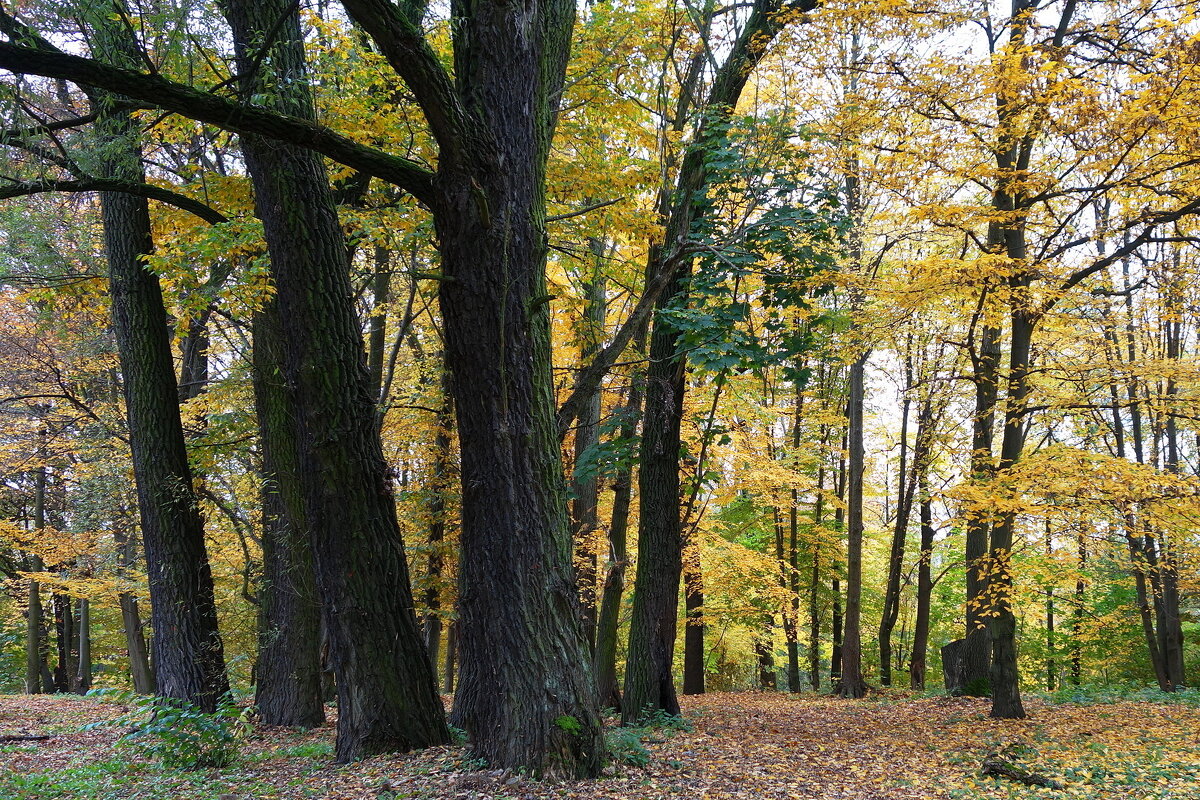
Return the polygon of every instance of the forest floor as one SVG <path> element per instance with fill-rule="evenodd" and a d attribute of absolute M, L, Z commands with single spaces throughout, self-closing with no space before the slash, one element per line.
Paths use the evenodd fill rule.
<path fill-rule="evenodd" d="M 443 798 L 447 800 L 658 799 L 714 800 L 727 798 L 843 800 L 1030 798 L 1036 797 L 1189 800 L 1200 798 L 1200 708 L 1187 705 L 1129 701 L 1051 704 L 1035 698 L 1028 701 L 1029 718 L 1022 721 L 990 721 L 987 701 L 955 698 L 914 699 L 880 694 L 862 701 L 769 693 L 738 693 L 685 698 L 685 727 L 623 730 L 614 741 L 629 762 L 649 758 L 643 766 L 615 762 L 602 780 L 555 784 L 482 768 L 460 747 L 436 748 L 413 754 L 377 757 L 349 765 L 332 764 L 332 726 L 307 731 L 255 728 L 240 743 L 238 760 L 228 768 L 188 771 L 162 768 L 118 741 L 121 728 L 81 729 L 83 725 L 119 716 L 122 707 L 90 698 L 59 696 L 0 696 L 0 800 L 166 800 L 248 800 L 322 798 L 330 800 L 398 800 L 402 798 Z M 1009 779 L 981 776 L 982 763 L 995 753 L 1023 769 L 1061 782 L 1062 790 L 1028 787 Z M 14 741 L 3 737 L 49 735 L 47 740 Z"/>

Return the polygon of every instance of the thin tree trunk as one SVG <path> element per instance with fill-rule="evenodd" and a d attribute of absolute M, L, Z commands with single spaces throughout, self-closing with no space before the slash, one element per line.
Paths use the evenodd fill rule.
<path fill-rule="evenodd" d="M 906 354 L 904 371 L 906 384 L 901 405 L 900 455 L 897 482 L 897 501 L 892 540 L 890 550 L 884 600 L 878 639 L 880 658 L 880 683 L 884 686 L 892 685 L 892 634 L 899 617 L 901 594 L 901 583 L 909 518 L 916 485 L 914 468 L 911 476 L 908 461 L 908 431 L 911 400 L 909 394 L 913 383 L 911 354 Z M 908 345 L 911 351 L 911 338 Z"/>
<path fill-rule="evenodd" d="M 868 354 L 862 352 L 851 365 L 849 372 L 847 509 L 847 539 L 846 606 L 841 655 L 841 671 L 838 692 L 844 698 L 860 698 L 866 694 L 866 685 L 862 672 L 861 649 L 862 546 L 863 542 L 863 483 L 865 460 L 863 419 L 865 366 Z"/>
<path fill-rule="evenodd" d="M 79 608 L 78 627 L 78 662 L 73 689 L 77 694 L 86 694 L 91 687 L 92 683 L 91 625 L 90 612 L 90 601 L 86 598 L 80 598 L 78 604 Z"/>
<path fill-rule="evenodd" d="M 1046 687 L 1048 691 L 1055 691 L 1057 680 L 1055 654 L 1055 595 L 1053 586 L 1048 586 L 1045 591 L 1046 595 L 1045 606 L 1046 632 L 1046 657 L 1045 661 L 1046 675 Z M 1048 557 L 1053 556 L 1053 544 L 1051 524 L 1047 518 L 1045 525 L 1045 552 Z"/>
<path fill-rule="evenodd" d="M 920 550 L 918 558 L 917 597 L 916 616 L 914 624 L 913 650 L 910 665 L 910 687 L 915 690 L 924 690 L 926 686 L 926 670 L 931 599 L 933 586 L 931 567 L 934 533 L 932 510 L 932 503 L 929 496 L 928 477 L 922 468 L 919 479 L 920 504 L 919 508 L 921 529 Z"/>
<path fill-rule="evenodd" d="M 25 685 L 26 693 L 33 694 L 51 691 L 51 686 L 43 683 L 42 677 L 46 668 L 45 643 L 42 632 L 44 621 L 40 587 L 36 580 L 30 579 L 28 586 L 28 600 L 26 622 L 26 666 Z M 44 425 L 39 430 L 38 456 L 40 461 L 35 473 L 33 524 L 35 532 L 45 529 L 45 504 L 47 469 L 45 464 L 47 431 Z M 30 572 L 43 572 L 44 565 L 39 555 L 30 555 Z"/>
<path fill-rule="evenodd" d="M 575 562 L 583 615 L 583 625 L 591 656 L 595 656 L 598 608 L 597 585 L 598 564 L 597 547 L 599 484 L 594 472 L 580 473 L 579 467 L 598 440 L 602 401 L 602 389 L 599 384 L 581 403 L 574 439 L 575 473 L 572 480 L 571 535 L 575 550 Z M 579 322 L 577 337 L 580 343 L 580 363 L 588 364 L 603 345 L 606 308 L 606 284 L 602 272 L 606 248 L 604 240 L 594 237 L 588 241 L 593 260 L 593 275 L 584 283 L 585 305 L 583 317 Z"/>
<path fill-rule="evenodd" d="M 691 526 L 689 541 L 685 544 L 683 573 L 684 581 L 685 618 L 683 692 L 686 696 L 705 693 L 705 644 L 704 593 L 703 574 L 695 526 Z"/>
<path fill-rule="evenodd" d="M 594 663 L 599 706 L 622 712 L 622 704 L 616 670 L 620 613 L 625 582 L 625 572 L 628 565 L 627 540 L 629 517 L 632 495 L 632 458 L 622 460 L 613 485 L 613 509 L 608 533 L 609 555 L 597 627 L 597 642 Z M 628 399 L 621 411 L 622 421 L 618 436 L 620 441 L 632 443 L 637 432 L 638 420 L 641 411 L 642 385 L 640 374 L 631 377 Z M 644 336 L 639 336 L 635 352 L 643 352 Z"/>
<path fill-rule="evenodd" d="M 434 439 L 434 455 L 431 484 L 426 488 L 430 495 L 429 503 L 428 570 L 424 600 L 427 611 L 423 631 L 426 648 L 436 672 L 441 645 L 443 623 L 442 600 L 445 560 L 445 541 L 448 512 L 447 498 L 452 478 L 452 427 L 454 423 L 451 377 L 443 365 L 441 384 L 442 399 L 436 421 L 437 429 Z"/>

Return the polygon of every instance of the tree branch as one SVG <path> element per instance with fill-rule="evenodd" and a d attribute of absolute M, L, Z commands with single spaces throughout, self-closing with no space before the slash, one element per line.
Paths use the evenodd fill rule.
<path fill-rule="evenodd" d="M 88 177 L 74 180 L 45 180 L 16 182 L 0 187 L 0 200 L 43 193 L 56 192 L 78 193 L 83 192 L 118 192 L 140 196 L 167 204 L 188 212 L 211 224 L 219 224 L 229 221 L 227 217 L 209 206 L 195 199 L 163 187 L 147 184 L 116 179 Z"/>
<path fill-rule="evenodd" d="M 240 104 L 161 77 L 116 67 L 91 59 L 27 47 L 0 41 L 0 69 L 64 80 L 113 92 L 236 133 L 257 135 L 314 150 L 337 162 L 395 184 L 427 205 L 433 200 L 433 174 L 421 164 L 356 142 L 321 125 L 294 117 Z"/>

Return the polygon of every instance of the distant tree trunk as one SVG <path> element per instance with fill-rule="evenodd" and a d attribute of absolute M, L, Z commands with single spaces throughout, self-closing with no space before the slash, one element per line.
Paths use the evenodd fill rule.
<path fill-rule="evenodd" d="M 1045 591 L 1046 597 L 1045 603 L 1046 651 L 1045 667 L 1046 671 L 1046 689 L 1053 692 L 1056 688 L 1055 633 L 1055 625 L 1054 586 L 1048 586 Z M 1048 557 L 1053 555 L 1053 545 L 1051 525 L 1047 518 L 1045 525 L 1045 552 Z"/>
<path fill-rule="evenodd" d="M 931 599 L 933 586 L 931 568 L 934 532 L 931 501 L 929 495 L 927 474 L 922 469 L 919 476 L 921 540 L 918 561 L 917 598 L 916 616 L 914 627 L 913 652 L 910 664 L 910 687 L 915 690 L 924 690 L 926 686 L 926 670 Z"/>
<path fill-rule="evenodd" d="M 821 618 L 819 600 L 821 549 L 820 544 L 820 531 L 823 525 L 826 469 L 823 460 L 818 467 L 816 494 L 813 512 L 813 521 L 814 537 L 811 549 L 812 564 L 810 578 L 808 604 L 810 633 L 809 644 L 809 678 L 811 688 L 815 691 L 820 688 L 821 663 L 820 652 L 820 638 Z M 821 449 L 823 453 L 828 442 L 828 426 L 822 426 Z"/>
<path fill-rule="evenodd" d="M 183 435 L 168 323 L 158 278 L 144 262 L 152 251 L 151 224 L 146 198 L 104 191 L 100 197 L 112 303 L 113 324 L 120 361 L 150 592 L 156 686 L 157 694 L 184 700 L 210 712 L 229 689 L 217 621 L 213 584 L 205 547 L 203 522 L 194 493 Z M 139 183 L 145 180 L 137 134 L 138 126 L 128 112 L 107 110 L 97 123 L 102 137 L 108 140 L 105 170 L 109 175 Z M 98 13 L 94 47 L 118 64 L 136 64 L 137 46 L 123 27 L 102 13 Z"/>
<path fill-rule="evenodd" d="M 795 489 L 791 493 L 791 503 L 788 516 L 788 542 L 785 548 L 785 527 L 783 517 L 778 508 L 774 509 L 775 549 L 776 560 L 779 566 L 779 587 L 790 596 L 785 607 L 781 611 L 781 619 L 784 632 L 787 660 L 786 676 L 788 691 L 793 694 L 800 691 L 798 624 L 799 603 L 797 565 L 798 529 L 798 493 Z"/>
<path fill-rule="evenodd" d="M 315 569 L 338 698 L 337 760 L 347 761 L 381 752 L 410 749 L 448 741 L 448 732 L 431 665 L 417 623 L 388 467 L 383 457 L 367 365 L 349 281 L 346 247 L 322 160 L 313 152 L 251 136 L 242 136 L 242 150 L 254 190 L 256 210 L 263 223 L 282 326 L 282 376 L 294 394 L 299 485 L 315 558 Z M 297 6 L 285 0 L 226 2 L 241 78 L 240 92 L 276 110 L 313 120 Z M 264 40 L 272 42 L 268 55 L 254 50 Z"/>
<path fill-rule="evenodd" d="M 54 671 L 55 691 L 59 693 L 73 692 L 76 684 L 76 670 L 78 663 L 78 652 L 76 641 L 78 630 L 74 612 L 74 603 L 69 595 L 55 592 L 52 597 L 55 613 L 57 657 L 57 665 Z"/>
<path fill-rule="evenodd" d="M 35 694 L 50 691 L 52 687 L 42 681 L 46 666 L 44 651 L 46 644 L 42 634 L 44 622 L 40 585 L 36 580 L 30 579 L 28 586 L 28 600 L 26 622 L 26 664 L 25 685 L 26 693 Z M 46 468 L 44 461 L 46 454 L 45 444 L 47 433 L 44 424 L 39 430 L 38 456 L 40 461 L 35 473 L 33 517 L 34 531 L 40 531 L 45 528 Z M 30 555 L 29 566 L 30 572 L 43 572 L 44 565 L 39 555 Z"/>
<path fill-rule="evenodd" d="M 442 399 L 437 417 L 431 482 L 427 489 L 429 493 L 429 550 L 427 583 L 423 600 L 428 611 L 424 621 L 424 640 L 432 663 L 436 672 L 441 645 L 443 624 L 442 609 L 442 589 L 445 555 L 445 539 L 448 513 L 447 498 L 453 476 L 452 456 L 453 404 L 450 372 L 443 367 L 441 383 Z"/>
<path fill-rule="evenodd" d="M 1082 529 L 1077 535 L 1077 544 L 1078 566 L 1081 576 L 1076 580 L 1073 612 L 1071 660 L 1071 681 L 1073 686 L 1079 686 L 1082 682 L 1082 625 L 1086 585 L 1081 574 L 1086 569 L 1088 556 L 1085 538 Z"/>
<path fill-rule="evenodd" d="M 86 694 L 92 684 L 91 624 L 90 617 L 90 601 L 86 598 L 80 598 L 78 602 L 79 609 L 78 626 L 78 663 L 75 675 L 75 682 L 72 688 L 78 694 Z"/>
<path fill-rule="evenodd" d="M 317 593 L 310 529 L 298 476 L 300 467 L 293 397 L 279 369 L 283 357 L 282 324 L 276 302 L 272 299 L 253 317 L 253 379 L 262 473 L 261 477 L 263 582 L 259 591 L 260 627 L 255 702 L 264 724 L 312 728 L 324 722 L 324 694 L 322 686 L 320 604 Z"/>
<path fill-rule="evenodd" d="M 910 393 L 913 381 L 911 352 L 905 358 L 905 376 L 906 384 L 901 403 L 901 424 L 899 444 L 900 453 L 897 486 L 896 514 L 890 551 L 883 607 L 878 638 L 880 658 L 880 682 L 884 687 L 892 684 L 892 633 L 899 617 L 901 598 L 901 586 L 909 518 L 916 485 L 914 468 L 912 477 L 908 465 L 908 430 L 911 402 Z"/>
<path fill-rule="evenodd" d="M 861 353 L 851 365 L 849 373 L 847 510 L 847 578 L 845 624 L 841 649 L 841 671 L 838 692 L 844 698 L 860 698 L 866 694 L 866 684 L 862 674 L 861 647 L 862 546 L 863 542 L 863 482 L 865 463 L 863 417 L 866 353 Z"/>
<path fill-rule="evenodd" d="M 458 626 L 456 622 L 451 622 L 447 627 L 447 635 L 446 656 L 444 670 L 443 693 L 452 694 L 455 690 L 455 673 L 458 655 Z"/>
<path fill-rule="evenodd" d="M 121 612 L 131 679 L 135 693 L 142 695 L 149 695 L 154 693 L 155 681 L 149 658 L 149 653 L 142 619 L 136 597 L 130 592 L 121 592 L 118 596 L 118 601 Z M 118 530 L 114 534 L 114 541 L 117 547 L 118 564 L 122 575 L 127 578 L 136 560 L 137 539 L 123 533 L 118 524 Z M 128 513 L 123 509 L 123 515 Z"/>
<path fill-rule="evenodd" d="M 838 576 L 838 564 L 833 565 L 831 586 L 833 598 L 832 603 L 832 650 L 830 676 L 831 688 L 836 693 L 841 677 L 843 637 L 843 623 L 841 582 Z M 845 529 L 845 516 L 847 479 L 846 460 L 844 455 L 839 460 L 835 482 L 836 490 L 839 502 L 834 511 L 834 528 L 840 535 Z M 848 451 L 848 431 L 844 427 L 841 447 L 843 454 Z"/>
<path fill-rule="evenodd" d="M 693 525 L 689 540 L 685 546 L 683 571 L 684 575 L 685 619 L 683 693 L 687 695 L 703 694 L 705 690 L 705 650 L 704 583 L 698 543 L 695 539 L 697 529 Z"/>
<path fill-rule="evenodd" d="M 616 670 L 620 613 L 625 582 L 625 572 L 628 565 L 627 538 L 632 492 L 632 459 L 622 459 L 613 483 L 613 508 L 608 533 L 609 556 L 598 620 L 594 667 L 599 705 L 622 712 L 622 704 Z M 618 435 L 620 441 L 632 443 L 637 433 L 638 419 L 641 410 L 642 380 L 640 375 L 633 375 L 631 381 L 627 400 L 620 412 L 622 420 Z M 634 351 L 640 354 L 644 348 L 644 336 L 638 336 Z"/>
<path fill-rule="evenodd" d="M 40 587 L 38 581 L 30 579 L 28 583 L 28 602 L 26 618 L 26 660 L 25 689 L 27 694 L 35 694 L 50 690 L 51 686 L 43 686 L 42 677 L 45 667 L 42 632 L 44 623 Z M 30 572 L 41 572 L 44 568 L 39 557 L 33 555 L 30 559 Z"/>
<path fill-rule="evenodd" d="M 368 369 L 372 394 L 382 404 L 387 401 L 381 395 L 384 382 L 387 318 L 388 306 L 391 296 L 391 251 L 385 246 L 375 246 L 374 251 L 374 273 L 371 280 L 372 304 L 368 322 L 367 348 L 368 354 Z"/>
<path fill-rule="evenodd" d="M 774 691 L 778 690 L 774 651 L 774 622 L 773 615 L 764 617 L 763 628 L 755 639 L 755 649 L 759 672 L 759 688 L 765 691 Z"/>
<path fill-rule="evenodd" d="M 599 484 L 594 472 L 580 474 L 579 466 L 598 440 L 602 401 L 602 389 L 599 384 L 581 404 L 574 438 L 574 452 L 575 472 L 572 479 L 571 534 L 574 545 L 577 579 L 582 608 L 582 623 L 591 653 L 595 657 L 598 606 L 597 589 L 597 547 Z M 579 322 L 577 335 L 580 345 L 580 363 L 588 364 L 603 345 L 606 310 L 606 284 L 602 271 L 607 246 L 604 240 L 594 237 L 588 241 L 593 261 L 593 274 L 584 284 L 585 305 L 583 317 Z"/>

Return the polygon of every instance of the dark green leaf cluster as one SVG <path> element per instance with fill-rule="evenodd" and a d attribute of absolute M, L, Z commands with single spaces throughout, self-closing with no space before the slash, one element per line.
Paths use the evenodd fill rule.
<path fill-rule="evenodd" d="M 227 766 L 237 759 L 239 743 L 247 730 L 246 710 L 237 705 L 231 697 L 224 698 L 213 713 L 205 713 L 192 704 L 173 698 L 139 696 L 127 691 L 100 689 L 88 693 L 131 706 L 132 711 L 111 720 L 86 726 L 84 730 L 99 727 L 130 727 L 121 740 L 136 748 L 140 754 L 158 761 L 167 768 L 195 769 Z"/>

